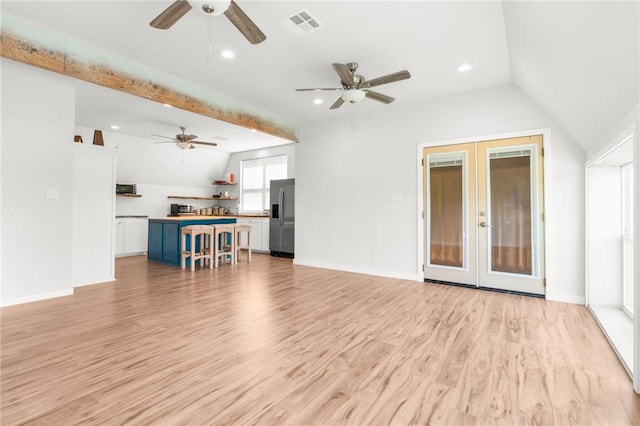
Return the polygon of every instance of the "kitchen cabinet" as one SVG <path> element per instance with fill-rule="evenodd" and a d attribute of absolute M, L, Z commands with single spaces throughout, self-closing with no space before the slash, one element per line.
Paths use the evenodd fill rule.
<path fill-rule="evenodd" d="M 250 243 L 253 251 L 264 252 L 269 252 L 269 218 L 239 218 L 236 223 L 243 224 L 247 224 L 251 226 L 251 239 Z"/>
<path fill-rule="evenodd" d="M 115 226 L 115 256 L 125 256 L 142 254 L 147 251 L 147 237 L 148 221 L 147 217 L 116 217 Z"/>

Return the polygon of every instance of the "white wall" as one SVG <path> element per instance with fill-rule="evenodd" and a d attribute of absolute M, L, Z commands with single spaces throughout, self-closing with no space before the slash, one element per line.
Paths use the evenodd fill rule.
<path fill-rule="evenodd" d="M 133 183 L 137 185 L 137 192 L 143 197 L 137 198 L 116 198 L 116 216 L 137 215 L 153 217 L 164 217 L 170 213 L 170 203 L 194 203 L 199 206 L 208 207 L 214 205 L 215 201 L 167 199 L 168 195 L 211 197 L 218 189 L 210 184 L 215 180 L 223 178 L 230 154 L 213 148 L 201 147 L 191 150 L 181 150 L 172 143 L 156 144 L 153 140 L 136 137 L 109 130 L 102 130 L 105 147 L 114 150 L 116 159 L 116 183 Z M 92 145 L 94 129 L 76 125 L 75 132 L 83 137 L 84 145 Z"/>
<path fill-rule="evenodd" d="M 236 177 L 236 181 L 241 182 L 241 162 L 245 160 L 270 157 L 282 155 L 287 155 L 287 178 L 296 178 L 296 157 L 295 155 L 297 143 L 292 143 L 283 145 L 267 148 L 235 153 L 231 155 L 227 164 L 224 174 L 229 173 L 234 173 Z M 231 196 L 239 197 L 239 185 L 235 186 L 231 186 L 217 187 L 218 190 L 228 190 Z M 234 204 L 228 204 L 236 213 L 239 208 L 239 201 Z"/>
<path fill-rule="evenodd" d="M 157 143 L 153 140 L 136 137 L 109 130 L 102 129 L 105 147 L 116 149 L 116 178 L 118 183 L 130 183 L 204 188 L 211 185 L 210 183 L 224 175 L 224 170 L 230 154 L 216 149 L 202 146 L 192 150 L 181 150 L 173 143 Z M 83 137 L 84 144 L 92 144 L 94 129 L 87 128 L 82 126 L 76 126 L 75 132 Z"/>
<path fill-rule="evenodd" d="M 71 270 L 73 175 L 72 152 L 74 129 L 75 86 L 71 79 L 8 60 L 2 59 L 0 63 L 2 68 L 1 85 L 2 90 L 1 173 L 2 223 L 1 305 L 5 305 L 71 293 Z M 45 191 L 53 191 L 56 198 L 45 199 Z"/>
<path fill-rule="evenodd" d="M 115 172 L 114 155 L 113 150 L 102 146 L 73 143 L 73 176 L 72 233 L 72 266 L 71 278 L 73 287 L 109 281 L 115 279 L 113 247 L 114 199 Z"/>
<path fill-rule="evenodd" d="M 636 106 L 634 133 L 634 175 L 635 179 L 634 186 L 634 214 L 635 218 L 634 227 L 635 232 L 634 239 L 634 299 L 634 310 L 635 314 L 634 319 L 634 365 L 633 369 L 634 373 L 633 382 L 634 389 L 636 393 L 640 393 L 640 290 L 640 238 L 638 234 L 640 234 L 640 173 L 638 165 L 640 165 L 640 106 Z"/>
<path fill-rule="evenodd" d="M 417 257 L 418 243 L 416 146 L 423 143 L 551 127 L 551 168 L 544 173 L 553 181 L 552 194 L 547 194 L 553 205 L 547 206 L 552 215 L 548 220 L 547 235 L 552 234 L 555 242 L 547 253 L 547 298 L 584 303 L 584 150 L 535 104 L 515 86 L 507 85 L 444 98 L 421 104 L 380 106 L 379 112 L 361 115 L 357 113 L 358 105 L 344 105 L 357 111 L 350 117 L 303 125 L 300 143 L 296 146 L 296 263 L 412 279 L 421 279 Z"/>
<path fill-rule="evenodd" d="M 137 191 L 142 197 L 134 198 L 116 197 L 116 216 L 148 216 L 152 218 L 159 218 L 164 217 L 170 214 L 170 204 L 175 203 L 183 203 L 196 204 L 197 208 L 208 207 L 223 203 L 212 200 L 195 200 L 169 199 L 166 197 L 175 195 L 186 196 L 211 197 L 216 191 L 216 187 L 210 185 L 198 187 L 186 186 L 156 185 L 150 184 L 137 184 Z"/>

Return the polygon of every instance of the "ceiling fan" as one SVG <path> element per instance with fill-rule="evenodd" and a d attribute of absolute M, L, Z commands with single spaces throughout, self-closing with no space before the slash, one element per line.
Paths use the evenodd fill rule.
<path fill-rule="evenodd" d="M 195 144 L 213 146 L 217 146 L 217 143 L 209 142 L 196 141 L 197 136 L 193 134 L 189 135 L 185 133 L 186 128 L 181 126 L 180 128 L 182 132 L 181 134 L 177 134 L 174 138 L 156 134 L 152 134 L 152 136 L 160 137 L 172 140 L 170 141 L 154 142 L 157 143 L 174 143 L 181 149 L 195 149 Z"/>
<path fill-rule="evenodd" d="M 340 78 L 342 87 L 338 88 L 320 88 L 296 89 L 296 91 L 342 91 L 341 97 L 336 100 L 330 107 L 330 109 L 338 109 L 344 102 L 355 103 L 359 102 L 366 97 L 387 104 L 393 102 L 395 98 L 368 89 L 376 86 L 410 78 L 411 76 L 407 70 L 400 71 L 370 80 L 366 80 L 363 76 L 355 73 L 358 67 L 358 63 L 353 62 L 345 64 L 334 63 L 332 66 Z"/>
<path fill-rule="evenodd" d="M 221 14 L 225 15 L 250 43 L 255 44 L 261 43 L 267 38 L 264 34 L 233 0 L 210 0 L 200 1 L 192 0 L 191 2 L 201 6 L 202 11 L 207 14 L 216 16 Z M 193 6 L 186 0 L 177 0 L 150 22 L 150 26 L 159 29 L 168 29 L 173 25 L 189 11 Z"/>

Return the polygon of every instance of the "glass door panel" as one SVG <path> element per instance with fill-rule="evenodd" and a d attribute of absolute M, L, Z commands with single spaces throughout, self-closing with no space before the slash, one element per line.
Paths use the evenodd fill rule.
<path fill-rule="evenodd" d="M 531 161 L 530 151 L 528 150 L 524 156 L 505 157 L 499 157 L 497 153 L 491 154 L 489 175 L 490 183 L 490 200 L 491 246 L 491 271 L 530 275 L 532 270 L 531 228 L 531 184 L 530 180 L 531 170 Z"/>
<path fill-rule="evenodd" d="M 457 267 L 463 268 L 463 175 L 462 160 L 451 161 L 459 165 L 440 166 L 435 161 L 429 164 L 430 182 L 430 232 L 431 237 L 430 252 L 430 264 Z"/>
<path fill-rule="evenodd" d="M 475 285 L 476 279 L 475 258 L 476 232 L 474 220 L 475 216 L 475 144 L 462 144 L 451 146 L 428 148 L 424 149 L 423 156 L 424 171 L 423 175 L 425 231 L 425 279 Z"/>

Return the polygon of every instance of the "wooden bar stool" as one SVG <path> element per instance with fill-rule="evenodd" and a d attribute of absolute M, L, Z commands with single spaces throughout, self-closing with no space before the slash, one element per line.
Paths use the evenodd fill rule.
<path fill-rule="evenodd" d="M 235 231 L 234 233 L 235 224 L 217 224 L 212 226 L 213 230 L 213 261 L 214 267 L 218 267 L 218 263 L 224 263 L 228 257 L 231 264 L 235 264 Z"/>
<path fill-rule="evenodd" d="M 181 268 L 185 270 L 186 264 L 186 259 L 190 258 L 190 267 L 191 271 L 195 271 L 195 262 L 199 260 L 202 267 L 208 259 L 212 269 L 213 265 L 213 252 L 211 249 L 213 233 L 210 225 L 190 225 L 181 227 L 181 245 L 182 249 L 181 260 Z M 190 245 L 189 250 L 187 250 L 187 234 L 190 238 Z"/>
<path fill-rule="evenodd" d="M 252 253 L 250 244 L 251 238 L 251 225 L 247 224 L 236 224 L 234 229 L 235 235 L 235 262 L 238 263 L 240 259 L 240 252 L 244 249 L 247 253 L 247 261 L 250 262 Z M 243 241 L 243 233 L 246 233 L 246 242 Z"/>

